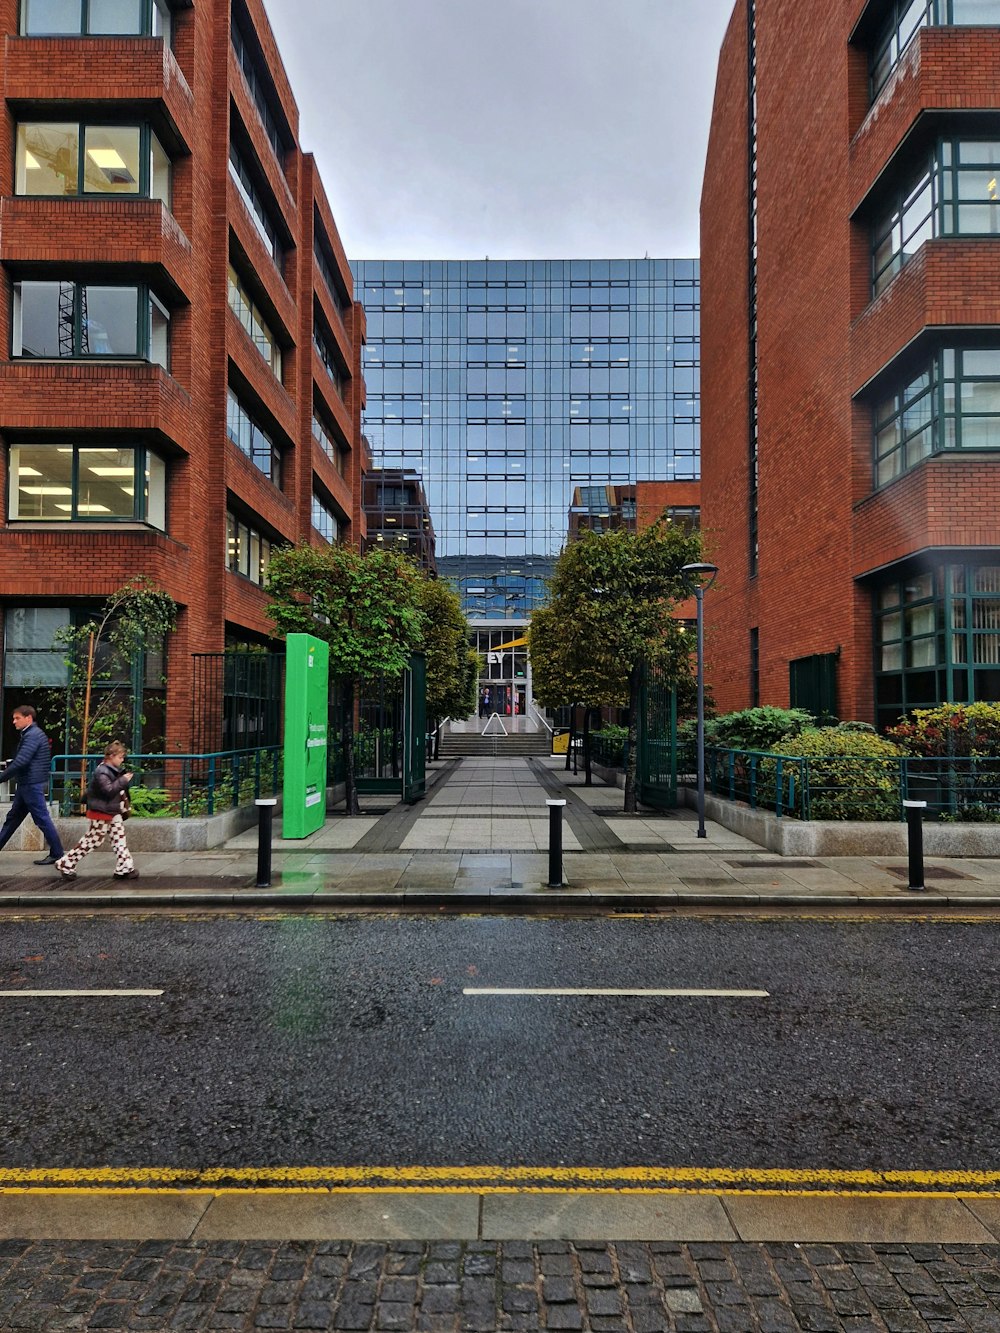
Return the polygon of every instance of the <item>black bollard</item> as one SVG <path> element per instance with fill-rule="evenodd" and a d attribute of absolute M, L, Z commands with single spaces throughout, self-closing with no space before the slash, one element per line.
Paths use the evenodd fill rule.
<path fill-rule="evenodd" d="M 908 888 L 912 891 L 925 891 L 923 848 L 923 813 L 928 802 L 904 800 L 903 805 L 906 811 L 908 842 Z"/>
<path fill-rule="evenodd" d="M 256 888 L 269 887 L 271 883 L 272 819 L 277 802 L 275 797 L 255 800 L 258 811 L 258 851 Z"/>
<path fill-rule="evenodd" d="M 549 874 L 548 887 L 557 888 L 563 886 L 562 865 L 562 814 L 566 803 L 566 799 L 550 799 L 545 802 L 549 808 Z"/>

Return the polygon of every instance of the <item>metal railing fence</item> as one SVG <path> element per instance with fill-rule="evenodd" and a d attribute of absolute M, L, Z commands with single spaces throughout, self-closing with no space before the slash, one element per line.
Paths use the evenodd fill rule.
<path fill-rule="evenodd" d="M 926 800 L 928 818 L 963 822 L 1000 822 L 1000 757 L 988 756 L 926 758 L 913 756 L 791 756 L 773 752 L 706 748 L 706 789 L 719 797 L 796 819 L 905 821 L 904 800 Z"/>
<path fill-rule="evenodd" d="M 278 795 L 282 767 L 280 747 L 275 745 L 249 750 L 222 751 L 204 754 L 145 754 L 128 756 L 127 763 L 136 776 L 130 790 L 133 813 L 142 818 L 211 816 L 222 811 L 251 803 L 261 796 Z M 51 761 L 48 798 L 66 816 L 82 809 L 81 780 L 89 781 L 94 769 L 104 756 L 92 755 L 55 755 Z"/>

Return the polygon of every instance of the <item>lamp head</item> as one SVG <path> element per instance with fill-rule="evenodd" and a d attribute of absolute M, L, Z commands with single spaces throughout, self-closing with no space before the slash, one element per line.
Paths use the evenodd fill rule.
<path fill-rule="evenodd" d="M 686 564 L 681 568 L 681 572 L 687 574 L 694 580 L 699 581 L 698 585 L 703 590 L 711 587 L 714 582 L 718 572 L 718 566 L 705 562 Z M 699 584 L 702 579 L 708 580 L 703 584 Z"/>

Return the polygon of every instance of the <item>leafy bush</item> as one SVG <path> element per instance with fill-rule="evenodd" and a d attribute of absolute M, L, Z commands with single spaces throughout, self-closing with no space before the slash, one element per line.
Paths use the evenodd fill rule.
<path fill-rule="evenodd" d="M 898 819 L 900 811 L 900 748 L 890 740 L 865 732 L 842 730 L 838 726 L 808 730 L 783 742 L 780 747 L 782 755 L 808 758 L 810 804 L 809 815 L 811 819 L 889 821 Z"/>
<path fill-rule="evenodd" d="M 771 706 L 760 706 L 720 716 L 706 723 L 706 743 L 732 749 L 757 750 L 779 750 L 783 752 L 786 738 L 799 735 L 804 729 L 813 725 L 815 720 L 811 714 L 802 709 L 787 709 Z"/>
<path fill-rule="evenodd" d="M 166 789 L 133 785 L 129 790 L 132 814 L 136 818 L 170 818 L 178 816 L 179 808 Z"/>
<path fill-rule="evenodd" d="M 894 727 L 887 729 L 886 735 L 902 746 L 908 753 L 925 757 L 1000 756 L 1000 704 L 981 703 L 965 704 L 945 703 L 931 709 L 918 709 Z"/>

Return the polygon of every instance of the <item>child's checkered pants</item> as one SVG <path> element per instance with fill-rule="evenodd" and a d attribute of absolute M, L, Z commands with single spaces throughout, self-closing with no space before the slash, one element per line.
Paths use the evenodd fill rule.
<path fill-rule="evenodd" d="M 88 820 L 87 831 L 75 846 L 56 862 L 56 869 L 65 872 L 75 872 L 76 867 L 83 858 L 102 844 L 110 832 L 111 843 L 115 854 L 115 874 L 122 875 L 129 873 L 134 867 L 133 858 L 127 846 L 124 822 L 121 815 L 115 815 L 111 821 L 101 820 Z"/>

